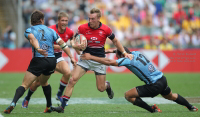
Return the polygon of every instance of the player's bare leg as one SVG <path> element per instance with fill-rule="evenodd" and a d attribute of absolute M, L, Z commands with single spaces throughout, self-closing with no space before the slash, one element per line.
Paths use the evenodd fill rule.
<path fill-rule="evenodd" d="M 197 108 L 189 103 L 185 98 L 178 94 L 170 92 L 168 95 L 162 95 L 163 97 L 169 100 L 171 100 L 177 103 L 178 104 L 185 106 L 191 111 L 198 111 L 198 108 Z"/>
<path fill-rule="evenodd" d="M 31 85 L 29 89 L 27 94 L 22 103 L 22 108 L 28 108 L 29 101 L 32 95 L 37 89 L 40 85 L 39 77 L 41 77 L 40 75 Z"/>
<path fill-rule="evenodd" d="M 96 75 L 96 83 L 97 89 L 101 92 L 105 91 L 106 89 L 109 98 L 112 99 L 114 97 L 114 93 L 111 88 L 110 83 L 111 82 L 106 82 L 106 75 Z"/>
<path fill-rule="evenodd" d="M 62 100 L 62 105 L 59 107 L 57 107 L 53 108 L 53 110 L 58 112 L 59 113 L 63 113 L 64 111 L 64 107 L 65 109 L 66 104 L 69 100 L 71 96 L 75 85 L 78 81 L 86 72 L 84 69 L 77 65 L 76 65 L 74 69 L 74 72 L 73 72 L 68 84 L 66 87 L 66 89 L 64 95 L 63 97 L 62 95 L 63 102 Z"/>
<path fill-rule="evenodd" d="M 133 88 L 131 89 L 125 93 L 125 99 L 130 102 L 134 105 L 138 106 L 147 110 L 152 113 L 155 112 L 162 112 L 156 105 L 150 106 L 145 102 L 141 99 L 138 93 L 136 88 Z"/>
<path fill-rule="evenodd" d="M 19 86 L 16 90 L 15 95 L 11 104 L 5 111 L 4 109 L 4 113 L 10 114 L 12 110 L 13 110 L 16 105 L 16 104 L 19 99 L 30 86 L 37 78 L 38 77 L 34 75 L 28 71 L 26 71 L 23 81 L 21 86 Z"/>
<path fill-rule="evenodd" d="M 60 84 L 57 95 L 56 94 L 56 99 L 60 101 L 62 101 L 61 97 L 66 86 L 67 86 L 71 73 L 70 75 L 71 72 L 69 66 L 66 62 L 67 61 L 61 61 L 57 63 L 56 67 L 56 71 L 62 74 L 63 74 L 63 75 L 60 81 Z"/>

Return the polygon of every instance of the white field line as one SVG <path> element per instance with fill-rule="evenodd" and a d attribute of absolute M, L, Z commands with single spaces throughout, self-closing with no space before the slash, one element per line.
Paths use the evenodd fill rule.
<path fill-rule="evenodd" d="M 0 112 L 0 117 L 5 117 L 1 114 Z"/>
<path fill-rule="evenodd" d="M 124 99 L 126 98 L 115 98 L 111 99 L 107 98 L 71 98 L 69 102 L 67 103 L 72 104 L 130 104 L 129 102 Z M 157 97 L 153 98 L 142 98 L 143 100 L 149 104 L 176 104 L 172 101 L 170 101 L 160 97 Z M 46 104 L 46 99 L 44 98 L 31 98 L 30 102 L 28 103 L 31 104 Z M 0 105 L 6 105 L 11 103 L 12 99 L 11 98 L 5 99 L 7 98 L 0 98 Z M 52 103 L 55 104 L 59 104 L 59 100 L 58 102 L 55 98 L 52 98 Z M 19 105 L 20 103 L 20 106 L 23 100 L 23 98 L 20 98 L 18 102 Z"/>

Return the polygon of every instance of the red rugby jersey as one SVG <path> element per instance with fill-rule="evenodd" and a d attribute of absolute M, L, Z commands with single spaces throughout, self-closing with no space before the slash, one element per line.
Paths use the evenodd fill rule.
<path fill-rule="evenodd" d="M 70 39 L 72 39 L 72 38 L 74 34 L 74 33 L 71 29 L 70 30 L 67 26 L 66 29 L 64 33 L 60 33 L 58 30 L 58 25 L 56 24 L 57 25 L 53 25 L 48 28 L 50 28 L 56 31 L 57 33 L 61 38 L 64 42 L 66 42 Z M 54 49 L 56 50 L 54 50 L 55 53 L 59 52 L 63 52 L 59 50 Z M 55 41 L 54 44 L 57 44 Z"/>
<path fill-rule="evenodd" d="M 87 41 L 87 48 L 82 52 L 85 53 L 83 52 L 90 53 L 92 55 L 101 57 L 105 57 L 105 51 L 104 47 L 107 37 L 110 37 L 112 35 L 112 31 L 111 28 L 106 25 L 105 25 L 101 23 L 100 24 L 99 28 L 95 29 L 92 29 L 89 25 L 89 23 L 81 25 L 80 25 L 78 29 L 78 33 L 81 34 L 82 34 L 86 37 Z"/>

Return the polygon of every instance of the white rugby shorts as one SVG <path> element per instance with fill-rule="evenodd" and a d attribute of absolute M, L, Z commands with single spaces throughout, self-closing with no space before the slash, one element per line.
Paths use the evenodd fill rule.
<path fill-rule="evenodd" d="M 103 75 L 106 75 L 106 65 L 100 63 L 92 60 L 82 60 L 80 59 L 77 64 L 78 65 L 88 70 L 90 70 Z"/>
<path fill-rule="evenodd" d="M 57 63 L 61 62 L 59 61 L 64 61 L 64 58 L 63 57 L 59 57 L 58 59 L 57 57 Z"/>

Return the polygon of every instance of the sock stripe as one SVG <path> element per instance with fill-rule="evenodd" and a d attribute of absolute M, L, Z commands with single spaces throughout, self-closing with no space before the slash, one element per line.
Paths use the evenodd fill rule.
<path fill-rule="evenodd" d="M 60 80 L 60 84 L 63 86 L 65 86 L 69 83 L 63 82 L 65 81 Z"/>
<path fill-rule="evenodd" d="M 71 98 L 69 97 L 64 95 L 64 96 L 61 97 L 64 99 L 70 100 L 69 99 Z"/>
<path fill-rule="evenodd" d="M 31 92 L 34 92 L 36 90 L 32 90 L 32 87 L 29 88 Z"/>

